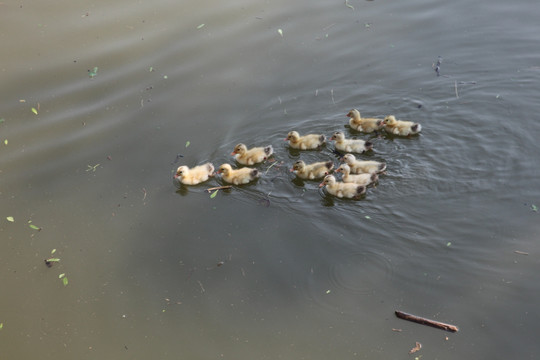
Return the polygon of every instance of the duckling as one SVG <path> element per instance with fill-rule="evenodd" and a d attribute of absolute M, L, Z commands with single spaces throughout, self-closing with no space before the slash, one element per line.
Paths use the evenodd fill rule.
<path fill-rule="evenodd" d="M 354 183 L 360 185 L 367 186 L 370 184 L 375 183 L 378 179 L 378 175 L 375 173 L 363 173 L 355 175 L 350 175 L 351 169 L 347 164 L 341 164 L 339 168 L 335 170 L 342 173 L 342 179 L 344 183 Z"/>
<path fill-rule="evenodd" d="M 370 133 L 378 130 L 382 128 L 383 124 L 381 119 L 373 118 L 362 118 L 359 111 L 357 109 L 353 109 L 348 112 L 347 116 L 351 118 L 349 122 L 350 127 L 356 130 L 361 132 Z"/>
<path fill-rule="evenodd" d="M 289 146 L 294 149 L 307 150 L 311 150 L 316 149 L 322 145 L 323 145 L 326 139 L 324 135 L 314 134 L 308 134 L 301 137 L 298 132 L 294 131 L 290 131 L 284 141 L 289 141 Z"/>
<path fill-rule="evenodd" d="M 352 183 L 337 182 L 333 175 L 327 175 L 319 186 L 320 187 L 326 186 L 327 192 L 332 195 L 341 198 L 350 198 L 357 199 L 366 192 L 366 187 L 364 186 Z"/>
<path fill-rule="evenodd" d="M 342 161 L 349 165 L 351 173 L 357 174 L 362 173 L 381 173 L 385 171 L 387 167 L 386 163 L 382 162 L 374 161 L 371 160 L 367 161 L 363 161 L 357 160 L 353 154 L 347 154 L 343 156 Z"/>
<path fill-rule="evenodd" d="M 414 135 L 419 133 L 422 128 L 420 124 L 409 121 L 396 120 L 395 116 L 391 115 L 390 116 L 386 116 L 383 122 L 384 129 L 389 133 L 396 135 L 405 136 Z"/>
<path fill-rule="evenodd" d="M 208 180 L 208 178 L 214 176 L 214 165 L 210 163 L 208 163 L 201 165 L 197 166 L 190 169 L 188 166 L 179 166 L 174 176 L 174 179 L 178 179 L 182 184 L 189 185 L 195 185 Z"/>
<path fill-rule="evenodd" d="M 235 147 L 231 155 L 235 156 L 237 162 L 243 165 L 253 165 L 261 162 L 265 160 L 273 154 L 273 148 L 271 144 L 265 147 L 255 147 L 248 150 L 245 144 L 239 143 Z"/>
<path fill-rule="evenodd" d="M 340 151 L 349 152 L 362 153 L 371 149 L 373 146 L 372 142 L 358 139 L 346 139 L 344 134 L 338 131 L 333 134 L 330 140 L 335 140 L 335 148 Z"/>
<path fill-rule="evenodd" d="M 305 164 L 305 162 L 301 160 L 297 160 L 294 164 L 290 172 L 295 172 L 298 177 L 302 179 L 308 180 L 318 179 L 323 177 L 328 174 L 334 166 L 333 161 L 321 162 L 317 162 L 310 164 Z"/>
<path fill-rule="evenodd" d="M 217 173 L 222 175 L 222 179 L 226 182 L 236 185 L 246 184 L 258 178 L 260 175 L 259 171 L 256 169 L 244 167 L 239 169 L 233 170 L 230 164 L 225 163 L 220 166 Z"/>

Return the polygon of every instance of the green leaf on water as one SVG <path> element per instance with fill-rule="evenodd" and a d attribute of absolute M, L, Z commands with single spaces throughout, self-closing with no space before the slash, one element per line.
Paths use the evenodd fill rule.
<path fill-rule="evenodd" d="M 281 28 L 280 28 L 277 30 L 281 37 L 282 36 L 283 38 L 283 32 Z"/>
<path fill-rule="evenodd" d="M 61 279 L 64 277 L 65 277 L 65 273 L 61 273 L 61 275 L 60 273 L 58 277 Z"/>
<path fill-rule="evenodd" d="M 185 145 L 186 148 L 190 146 L 190 141 L 187 141 Z"/>
<path fill-rule="evenodd" d="M 32 224 L 29 224 L 29 227 L 35 230 L 41 230 L 41 228 Z"/>
<path fill-rule="evenodd" d="M 534 204 L 532 204 L 531 207 L 532 211 L 537 212 L 538 212 L 538 207 Z"/>
<path fill-rule="evenodd" d="M 219 190 L 215 190 L 210 196 L 210 198 L 215 198 Z"/>
<path fill-rule="evenodd" d="M 163 79 L 168 79 L 168 77 L 169 76 L 165 75 L 164 74 Z"/>
<path fill-rule="evenodd" d="M 4 143 L 7 147 L 8 143 L 8 139 L 5 139 L 4 142 Z"/>
<path fill-rule="evenodd" d="M 6 120 L 4 118 L 0 118 L 0 123 L 2 123 Z"/>
<path fill-rule="evenodd" d="M 200 29 L 204 27 L 206 25 L 203 23 L 199 25 L 198 24 L 197 29 Z"/>
<path fill-rule="evenodd" d="M 3 323 L 0 323 L 0 330 L 4 329 L 3 328 Z"/>
<path fill-rule="evenodd" d="M 37 112 L 36 108 L 32 107 L 31 110 L 35 115 L 38 115 L 38 110 Z"/>
<path fill-rule="evenodd" d="M 326 294 L 329 294 L 331 291 L 332 290 L 326 290 Z"/>
<path fill-rule="evenodd" d="M 370 219 L 372 218 L 368 215 L 366 215 L 365 217 L 366 219 Z"/>
<path fill-rule="evenodd" d="M 92 78 L 96 76 L 97 76 L 98 68 L 99 67 L 95 67 L 91 70 L 88 70 L 88 74 L 90 78 Z"/>
<path fill-rule="evenodd" d="M 56 249 L 54 249 L 51 251 L 51 255 L 53 255 L 56 251 Z"/>
<path fill-rule="evenodd" d="M 8 216 L 7 218 L 6 216 L 6 220 L 10 222 L 14 222 L 14 218 L 12 216 Z"/>
<path fill-rule="evenodd" d="M 445 245 L 448 247 L 452 246 L 451 245 L 451 242 L 449 242 Z"/>
<path fill-rule="evenodd" d="M 152 66 L 149 67 L 149 72 L 153 72 L 154 71 Z"/>
<path fill-rule="evenodd" d="M 58 262 L 61 260 L 58 258 L 50 258 L 46 260 L 49 262 Z M 61 274 L 62 276 L 65 274 Z"/>
<path fill-rule="evenodd" d="M 67 277 L 63 277 L 62 280 L 64 286 L 67 286 L 68 284 L 68 279 Z"/>

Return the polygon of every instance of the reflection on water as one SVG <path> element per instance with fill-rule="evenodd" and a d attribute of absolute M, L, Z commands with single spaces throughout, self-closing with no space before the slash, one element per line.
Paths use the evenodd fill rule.
<path fill-rule="evenodd" d="M 321 0 L 313 2 L 263 2 L 239 1 L 211 4 L 127 1 L 86 4 L 3 3 L 3 52 L 0 105 L 0 174 L 2 287 L 0 341 L 9 358 L 159 358 L 355 358 L 384 359 L 405 356 L 418 340 L 424 345 L 419 355 L 439 359 L 503 357 L 534 358 L 537 285 L 536 238 L 539 206 L 536 108 L 538 85 L 537 17 L 532 2 L 402 2 L 350 1 L 346 4 Z M 374 142 L 374 149 L 358 158 L 387 162 L 388 170 L 360 201 L 330 197 L 316 182 L 299 180 L 289 171 L 295 160 L 340 162 L 331 142 L 314 151 L 291 150 L 283 139 L 290 130 L 329 135 L 336 131 Z M 198 186 L 179 186 L 171 178 L 178 165 L 194 166 L 209 161 L 216 165 L 235 162 L 230 153 L 239 141 L 251 147 L 273 144 L 274 157 L 256 166 L 263 175 L 256 182 L 211 194 L 206 189 L 224 184 L 218 176 Z M 407 138 L 355 132 L 348 125 L 347 111 L 358 107 L 363 115 L 381 118 L 389 114 L 423 124 L 421 135 Z M 394 318 L 396 309 L 458 325 L 461 332 L 451 335 Z M 53 255 L 59 259 L 50 269 L 42 261 Z M 433 67 L 442 58 L 438 75 Z M 65 287 L 60 276 L 70 279 Z M 98 67 L 94 77 L 87 71 Z"/>

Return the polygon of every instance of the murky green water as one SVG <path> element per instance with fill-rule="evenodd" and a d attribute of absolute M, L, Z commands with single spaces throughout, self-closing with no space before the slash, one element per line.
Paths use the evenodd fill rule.
<path fill-rule="evenodd" d="M 5 359 L 139 358 L 166 359 L 383 359 L 419 356 L 432 359 L 481 358 L 536 358 L 539 253 L 538 100 L 540 74 L 538 9 L 534 1 L 502 2 L 299 1 L 124 2 L 0 2 L 2 51 L 0 66 L 0 286 L 0 343 Z M 331 142 L 318 151 L 291 151 L 283 139 L 290 130 L 330 135 L 335 131 L 374 141 L 374 151 L 359 157 L 388 162 L 388 171 L 361 201 L 339 200 L 326 195 L 315 181 L 297 181 L 288 169 L 297 160 L 337 160 Z M 220 192 L 212 199 L 205 189 L 223 184 L 218 177 L 198 186 L 177 188 L 171 179 L 176 166 L 232 162 L 231 151 L 239 141 L 254 146 L 273 144 L 275 161 L 257 166 L 263 175 L 256 183 Z M 389 115 L 422 123 L 424 131 L 417 138 L 374 137 L 349 130 L 345 114 L 356 107 L 367 117 Z M 397 319 L 393 313 L 396 309 L 460 326 L 454 334 Z M 61 260 L 48 269 L 43 260 L 53 257 Z M 407 354 L 418 340 L 423 346 L 419 353 Z M 441 58 L 439 77 L 432 67 Z"/>

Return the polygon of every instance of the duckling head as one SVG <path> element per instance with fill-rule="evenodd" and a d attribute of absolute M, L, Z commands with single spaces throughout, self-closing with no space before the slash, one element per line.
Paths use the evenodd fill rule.
<path fill-rule="evenodd" d="M 293 165 L 291 172 L 302 170 L 305 166 L 305 162 L 301 160 L 297 160 Z"/>
<path fill-rule="evenodd" d="M 384 118 L 383 123 L 385 125 L 392 125 L 396 123 L 397 121 L 394 115 L 389 115 Z"/>
<path fill-rule="evenodd" d="M 298 141 L 300 136 L 298 132 L 296 131 L 290 131 L 285 139 L 285 141 L 289 141 L 296 142 Z"/>
<path fill-rule="evenodd" d="M 232 170 L 232 168 L 230 164 L 226 163 L 220 166 L 217 172 L 219 174 L 224 174 L 226 177 Z"/>
<path fill-rule="evenodd" d="M 344 162 L 348 164 L 355 163 L 353 162 L 357 160 L 353 154 L 347 153 L 349 154 L 345 154 L 341 159 L 342 162 Z"/>
<path fill-rule="evenodd" d="M 335 132 L 330 139 L 331 140 L 340 141 L 345 139 L 345 135 L 342 132 L 338 131 L 339 132 Z"/>
<path fill-rule="evenodd" d="M 357 109 L 353 109 L 349 111 L 346 116 L 350 118 L 354 118 L 356 117 L 360 118 L 360 113 Z"/>
<path fill-rule="evenodd" d="M 337 171 L 335 172 L 340 172 L 346 175 L 348 175 L 349 174 L 351 170 L 349 166 L 345 163 L 346 164 L 341 164 L 339 168 L 335 170 Z"/>
<path fill-rule="evenodd" d="M 241 155 L 245 153 L 247 150 L 247 146 L 241 143 L 240 143 L 235 146 L 233 152 L 230 154 L 233 155 L 233 156 L 237 154 Z"/>
<path fill-rule="evenodd" d="M 323 182 L 318 186 L 321 187 L 322 187 L 326 185 L 331 185 L 336 183 L 336 179 L 335 178 L 333 175 L 326 175 L 323 180 Z"/>
<path fill-rule="evenodd" d="M 176 179 L 180 177 L 180 178 L 184 176 L 189 170 L 190 169 L 186 166 L 179 166 L 173 178 Z"/>

